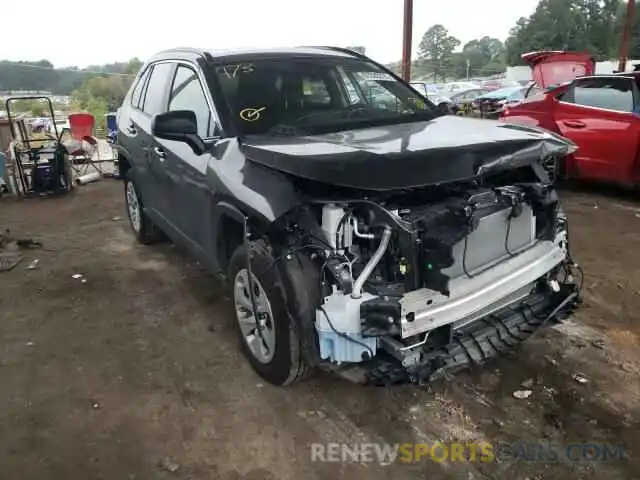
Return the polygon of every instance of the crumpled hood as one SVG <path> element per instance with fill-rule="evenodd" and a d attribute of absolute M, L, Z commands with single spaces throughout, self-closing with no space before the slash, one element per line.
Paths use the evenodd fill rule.
<path fill-rule="evenodd" d="M 469 179 L 491 172 L 527 165 L 551 155 L 565 155 L 574 149 L 574 145 L 562 137 L 537 128 L 457 116 L 443 116 L 428 121 L 358 129 L 329 134 L 298 137 L 248 136 L 242 139 L 240 148 L 250 161 L 292 175 L 337 186 L 380 191 L 427 186 Z"/>

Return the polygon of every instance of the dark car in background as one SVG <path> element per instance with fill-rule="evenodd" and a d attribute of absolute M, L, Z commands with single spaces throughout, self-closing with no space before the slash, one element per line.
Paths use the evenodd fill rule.
<path fill-rule="evenodd" d="M 466 114 L 470 113 L 473 108 L 473 102 L 480 96 L 489 92 L 489 90 L 484 88 L 477 88 L 455 93 L 450 96 L 450 106 L 452 113 L 457 114 L 462 113 Z"/>

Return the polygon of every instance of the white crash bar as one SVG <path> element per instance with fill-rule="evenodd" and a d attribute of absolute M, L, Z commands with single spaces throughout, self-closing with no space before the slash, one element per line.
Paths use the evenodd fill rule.
<path fill-rule="evenodd" d="M 493 267 L 470 278 L 463 276 L 450 281 L 450 298 L 426 288 L 407 293 L 401 301 L 402 310 L 401 335 L 406 338 L 467 318 L 525 287 L 547 273 L 567 257 L 562 237 L 558 237 L 555 242 L 547 241 L 540 241 L 525 251 L 503 261 Z M 406 319 L 409 314 L 413 321 Z"/>

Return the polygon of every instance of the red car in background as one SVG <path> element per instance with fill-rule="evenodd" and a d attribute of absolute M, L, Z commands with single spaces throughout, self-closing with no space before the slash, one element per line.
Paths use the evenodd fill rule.
<path fill-rule="evenodd" d="M 536 52 L 522 55 L 532 66 L 534 80 L 543 90 L 526 98 L 518 104 L 505 108 L 501 117 L 503 121 L 542 127 L 570 139 L 578 146 L 578 150 L 557 167 L 556 173 L 563 178 L 585 179 L 627 184 L 640 185 L 640 117 L 636 112 L 640 112 L 640 72 L 619 73 L 608 75 L 595 75 L 595 62 L 589 54 L 566 52 Z"/>

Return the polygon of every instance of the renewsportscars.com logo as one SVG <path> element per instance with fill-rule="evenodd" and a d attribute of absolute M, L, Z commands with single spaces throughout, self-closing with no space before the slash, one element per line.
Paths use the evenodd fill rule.
<path fill-rule="evenodd" d="M 627 459 L 627 449 L 625 444 L 584 443 L 573 443 L 562 445 L 543 442 L 519 442 L 485 443 L 443 443 L 439 442 L 431 444 L 417 443 L 390 444 L 368 443 L 349 444 L 335 443 L 311 443 L 311 460 L 315 462 L 355 463 L 387 465 L 398 462 L 403 463 L 411 463 L 428 461 L 443 462 L 476 462 L 489 463 L 497 461 L 502 462 L 557 462 L 584 463 L 622 461 Z"/>

